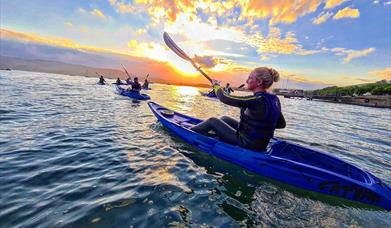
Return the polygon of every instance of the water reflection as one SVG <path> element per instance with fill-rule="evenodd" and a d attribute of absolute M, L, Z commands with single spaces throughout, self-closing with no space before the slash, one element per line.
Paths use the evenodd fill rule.
<path fill-rule="evenodd" d="M 178 176 L 175 171 L 179 165 L 178 162 L 175 158 L 168 159 L 163 156 L 143 157 L 144 155 L 137 156 L 134 152 L 128 152 L 127 156 L 129 161 L 129 166 L 134 172 L 138 174 L 138 177 L 143 184 L 144 185 L 151 186 L 168 185 L 175 186 L 181 189 L 185 192 L 190 192 L 192 191 L 186 184 L 179 180 Z M 161 151 L 163 153 L 165 152 Z"/>
<path fill-rule="evenodd" d="M 190 112 L 194 107 L 194 105 L 197 95 L 199 95 L 199 89 L 195 87 L 187 86 L 175 86 L 172 91 L 172 99 L 176 101 L 175 103 L 176 103 L 174 107 L 175 109 L 176 110 L 184 112 Z"/>

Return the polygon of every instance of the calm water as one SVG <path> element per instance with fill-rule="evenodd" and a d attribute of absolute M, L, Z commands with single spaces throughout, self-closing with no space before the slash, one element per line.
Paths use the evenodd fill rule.
<path fill-rule="evenodd" d="M 339 201 L 279 184 L 196 150 L 174 137 L 158 123 L 145 102 L 136 103 L 129 99 L 115 94 L 113 86 L 98 86 L 94 78 L 14 71 L 0 71 L 0 227 L 57 227 L 61 226 L 128 227 L 155 227 L 183 225 L 188 226 L 223 226 L 227 227 L 271 225 L 297 227 L 320 226 L 343 227 L 355 225 L 366 227 L 391 227 L 391 212 L 348 206 Z M 284 113 L 287 120 L 287 128 L 276 133 L 278 137 L 323 150 L 342 158 L 371 172 L 391 186 L 391 109 L 383 109 L 281 98 Z M 152 84 L 153 90 L 147 92 L 155 102 L 200 118 L 227 115 L 238 117 L 239 111 L 211 99 L 200 96 L 198 88 Z"/>

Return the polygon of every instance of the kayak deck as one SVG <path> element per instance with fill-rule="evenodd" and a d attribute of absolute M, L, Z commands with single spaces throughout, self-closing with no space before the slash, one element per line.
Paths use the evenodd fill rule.
<path fill-rule="evenodd" d="M 335 196 L 376 206 L 391 210 L 391 189 L 379 179 L 367 172 L 338 158 L 316 150 L 308 148 L 289 142 L 273 138 L 269 144 L 266 151 L 254 151 L 243 148 L 220 141 L 215 137 L 210 137 L 199 134 L 189 129 L 203 120 L 198 119 L 178 113 L 152 102 L 148 102 L 150 108 L 160 122 L 166 127 L 178 136 L 190 144 L 205 152 L 231 162 L 249 170 L 264 176 L 305 189 L 317 192 Z"/>

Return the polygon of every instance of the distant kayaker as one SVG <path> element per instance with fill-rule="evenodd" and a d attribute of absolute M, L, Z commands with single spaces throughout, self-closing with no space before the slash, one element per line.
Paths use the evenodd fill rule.
<path fill-rule="evenodd" d="M 102 75 L 101 75 L 99 79 L 99 82 L 97 83 L 101 84 L 105 84 L 106 81 L 105 80 Z"/>
<path fill-rule="evenodd" d="M 120 85 L 123 84 L 119 77 L 118 77 L 116 81 L 116 84 Z"/>
<path fill-rule="evenodd" d="M 264 67 L 260 67 L 254 69 L 250 74 L 246 82 L 248 87 L 254 94 L 253 96 L 241 97 L 228 95 L 221 87 L 217 81 L 213 80 L 213 88 L 219 100 L 226 104 L 241 108 L 240 122 L 230 117 L 224 116 L 220 119 L 213 117 L 194 126 L 192 130 L 202 134 L 208 134 L 209 131 L 213 130 L 221 140 L 236 145 L 250 149 L 260 151 L 265 150 L 270 140 L 273 137 L 275 128 L 285 128 L 286 125 L 284 117 L 281 111 L 281 107 L 280 102 L 277 96 L 266 91 L 273 83 L 279 81 L 279 74 L 275 69 Z"/>
<path fill-rule="evenodd" d="M 142 88 L 141 89 L 141 85 L 138 81 L 138 77 L 135 77 L 133 82 L 131 86 L 131 90 L 134 92 L 140 92 Z"/>
<path fill-rule="evenodd" d="M 149 83 L 147 77 L 144 81 L 144 82 L 142 86 L 143 89 L 148 89 L 149 87 Z"/>
<path fill-rule="evenodd" d="M 129 77 L 125 80 L 127 84 L 132 84 L 132 82 L 131 77 Z"/>
<path fill-rule="evenodd" d="M 232 92 L 233 92 L 235 91 L 231 88 L 229 83 L 227 83 L 225 89 L 224 87 L 224 92 L 227 92 L 225 93 L 230 94 Z"/>

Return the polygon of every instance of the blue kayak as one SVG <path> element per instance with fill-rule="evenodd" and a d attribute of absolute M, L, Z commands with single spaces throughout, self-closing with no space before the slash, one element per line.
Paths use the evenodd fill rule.
<path fill-rule="evenodd" d="M 129 97 L 134 99 L 141 100 L 150 100 L 150 96 L 146 94 L 143 94 L 138 92 L 128 91 L 125 89 L 117 85 L 116 87 L 118 94 Z"/>
<path fill-rule="evenodd" d="M 391 189 L 382 181 L 368 172 L 363 170 L 340 159 L 322 152 L 308 148 L 289 142 L 273 138 L 270 143 L 266 151 L 259 152 L 250 150 L 223 142 L 215 138 L 199 134 L 189 129 L 192 126 L 203 121 L 198 119 L 175 112 L 153 102 L 149 102 L 148 104 L 153 113 L 162 124 L 165 127 L 188 143 L 202 151 L 220 158 L 240 166 L 248 170 L 269 178 L 273 179 L 304 189 L 325 194 L 339 197 L 383 208 L 387 210 L 391 210 Z"/>

